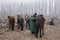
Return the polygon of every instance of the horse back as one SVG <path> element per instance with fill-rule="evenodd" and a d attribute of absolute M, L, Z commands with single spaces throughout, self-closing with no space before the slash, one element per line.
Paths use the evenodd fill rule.
<path fill-rule="evenodd" d="M 45 19 L 41 17 L 37 17 L 36 20 L 36 24 L 41 25 L 39 26 L 44 26 L 45 20 Z"/>
<path fill-rule="evenodd" d="M 15 22 L 15 18 L 13 17 L 9 17 L 11 18 L 8 18 L 9 23 L 14 23 Z"/>

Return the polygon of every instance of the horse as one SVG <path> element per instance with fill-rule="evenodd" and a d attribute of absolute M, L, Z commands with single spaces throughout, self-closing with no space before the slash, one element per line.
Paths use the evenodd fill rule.
<path fill-rule="evenodd" d="M 43 34 L 44 36 L 44 30 L 45 18 L 44 19 L 43 15 L 38 15 L 36 18 L 36 30 L 35 34 L 36 38 L 38 37 L 38 33 L 40 30 L 40 37 L 41 39 Z"/>
<path fill-rule="evenodd" d="M 8 16 L 8 20 L 9 26 L 9 31 L 11 29 L 13 32 L 14 30 L 15 18 L 10 16 Z"/>
<path fill-rule="evenodd" d="M 21 31 L 23 31 L 23 27 L 24 21 L 23 17 L 22 17 L 18 15 L 17 17 L 17 21 L 18 29 L 22 28 L 21 29 Z"/>

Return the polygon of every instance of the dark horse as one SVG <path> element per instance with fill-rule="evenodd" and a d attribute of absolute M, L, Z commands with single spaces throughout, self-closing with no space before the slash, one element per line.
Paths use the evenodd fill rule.
<path fill-rule="evenodd" d="M 36 39 L 38 37 L 38 33 L 40 30 L 40 36 L 42 39 L 42 35 L 44 35 L 44 26 L 45 20 L 43 16 L 44 15 L 38 15 L 36 19 L 36 34 L 35 32 Z"/>
<path fill-rule="evenodd" d="M 18 29 L 22 29 L 20 30 L 23 31 L 24 23 L 24 21 L 23 16 L 22 18 L 19 14 L 17 17 L 17 21 Z"/>

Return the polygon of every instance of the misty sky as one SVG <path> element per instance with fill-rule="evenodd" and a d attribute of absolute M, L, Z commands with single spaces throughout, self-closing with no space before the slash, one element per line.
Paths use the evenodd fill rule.
<path fill-rule="evenodd" d="M 24 7 L 26 6 L 25 4 L 28 4 L 27 6 L 29 6 L 29 3 L 32 4 L 31 7 L 33 7 L 33 11 L 38 13 L 43 13 L 47 15 L 53 14 L 52 15 L 55 14 L 55 15 L 59 15 L 60 16 L 59 14 L 60 14 L 60 11 L 59 10 L 60 10 L 60 0 L 0 0 L 0 7 L 1 7 L 1 5 L 5 4 L 5 5 L 10 3 L 10 4 L 17 3 L 17 4 L 20 4 L 23 3 L 25 6 L 23 6 Z M 32 8 L 30 12 L 32 12 Z M 40 8 L 39 8 L 39 5 L 40 5 Z M 25 13 L 25 11 L 23 11 Z M 40 4 L 39 1 L 40 1 Z M 35 5 L 35 4 L 37 4 Z M 36 2 L 36 3 L 35 3 Z M 50 3 L 49 2 L 50 2 Z M 56 2 L 56 3 L 55 3 Z M 56 5 L 55 5 L 56 4 Z M 0 9 L 1 9 L 1 8 Z M 23 8 L 24 9 L 24 8 Z M 56 14 L 55 14 L 56 13 Z"/>
<path fill-rule="evenodd" d="M 25 4 L 26 3 L 37 1 L 40 1 L 38 0 L 0 0 L 0 6 L 4 4 L 7 4 L 12 3 L 10 4 L 14 3 L 21 4 L 21 2 Z M 1 8 L 0 7 L 0 9 L 1 9 Z"/>
<path fill-rule="evenodd" d="M 40 1 L 38 0 L 0 0 L 0 4 L 11 3 L 18 3 L 22 2 L 27 3 L 31 1 L 31 2 L 36 1 Z"/>

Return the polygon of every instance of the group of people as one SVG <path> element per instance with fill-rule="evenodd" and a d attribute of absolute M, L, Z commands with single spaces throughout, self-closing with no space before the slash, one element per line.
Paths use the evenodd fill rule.
<path fill-rule="evenodd" d="M 31 31 L 32 35 L 34 34 L 36 38 L 38 38 L 38 34 L 40 31 L 40 35 L 41 39 L 43 34 L 44 36 L 44 30 L 45 18 L 44 19 L 43 15 L 37 15 L 37 13 L 35 13 L 30 17 L 27 16 L 25 19 L 26 23 L 26 26 L 25 27 L 29 29 Z M 22 32 L 23 31 L 24 25 L 24 21 L 23 17 L 22 17 L 19 15 L 17 15 L 17 26 L 19 30 L 20 28 Z M 15 19 L 14 17 L 8 16 L 9 27 L 9 31 L 11 29 L 13 31 L 14 31 Z"/>

